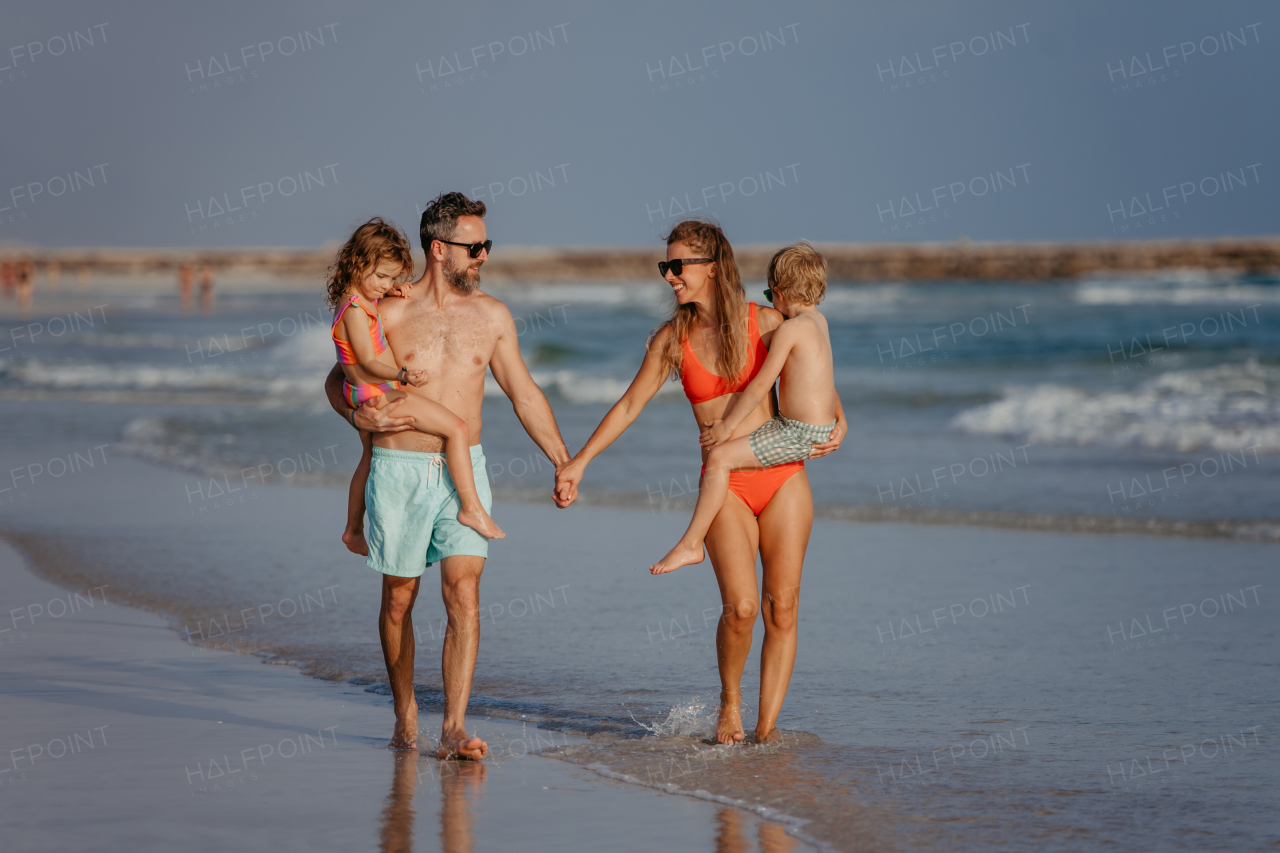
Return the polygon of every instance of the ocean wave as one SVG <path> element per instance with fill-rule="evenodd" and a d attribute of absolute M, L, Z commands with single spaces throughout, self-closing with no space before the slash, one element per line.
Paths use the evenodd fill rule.
<path fill-rule="evenodd" d="M 960 412 L 951 424 L 972 434 L 1014 436 L 1036 443 L 1140 447 L 1187 452 L 1204 449 L 1223 451 L 1254 448 L 1263 453 L 1280 453 L 1280 369 L 1262 366 L 1252 359 L 1244 364 L 1224 365 L 1204 369 L 1166 372 L 1129 390 L 1096 392 L 1053 383 L 1005 389 L 1002 399 Z"/>
<path fill-rule="evenodd" d="M 1094 278 L 1086 280 L 1077 285 L 1074 296 L 1076 303 L 1088 305 L 1121 305 L 1158 303 L 1178 305 L 1208 303 L 1253 304 L 1280 304 L 1280 287 L 1274 282 L 1261 282 L 1204 270 L 1181 270 L 1150 277 Z"/>
<path fill-rule="evenodd" d="M 253 371 L 222 366 L 212 362 L 192 365 L 188 367 L 169 367 L 123 363 L 50 363 L 32 357 L 21 364 L 0 367 L 0 376 L 6 376 L 29 388 L 74 391 L 130 390 L 188 392 L 231 391 L 256 399 L 265 396 L 298 396 L 301 389 L 315 390 L 323 383 L 325 372 L 320 372 L 310 376 L 284 375 L 261 369 Z"/>

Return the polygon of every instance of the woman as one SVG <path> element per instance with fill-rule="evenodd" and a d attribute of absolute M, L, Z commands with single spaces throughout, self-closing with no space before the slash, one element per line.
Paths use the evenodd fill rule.
<path fill-rule="evenodd" d="M 716 740 L 726 744 L 745 740 L 740 716 L 741 678 L 752 640 L 752 627 L 763 602 L 765 637 L 762 649 L 759 715 L 754 734 L 757 744 L 775 739 L 775 727 L 794 666 L 797 644 L 797 617 L 800 579 L 813 517 L 812 496 L 802 462 L 768 469 L 731 474 L 730 496 L 704 539 L 724 604 L 715 636 L 722 689 Z M 667 237 L 667 261 L 659 266 L 677 301 L 671 317 L 650 335 L 641 369 L 624 395 L 611 409 L 588 441 L 556 480 L 560 499 L 573 497 L 587 465 L 627 429 L 668 378 L 680 377 L 699 425 L 721 418 L 736 393 L 747 385 L 763 364 L 772 334 L 784 318 L 778 311 L 746 302 L 730 243 L 717 225 L 690 219 L 677 225 Z M 774 416 L 776 404 L 771 395 L 739 425 L 732 437 L 746 436 Z M 814 447 L 811 459 L 835 451 L 848 429 L 837 400 L 837 423 L 828 442 Z M 756 552 L 763 561 L 763 590 L 756 589 Z"/>

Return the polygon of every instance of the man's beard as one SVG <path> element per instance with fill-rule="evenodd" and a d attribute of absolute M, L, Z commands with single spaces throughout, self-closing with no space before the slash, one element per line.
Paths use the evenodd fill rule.
<path fill-rule="evenodd" d="M 452 258 L 446 258 L 442 268 L 442 273 L 444 277 L 450 284 L 464 292 L 471 292 L 479 288 L 480 282 L 479 268 L 476 268 L 474 278 L 468 274 L 470 268 L 460 268 L 454 265 Z"/>

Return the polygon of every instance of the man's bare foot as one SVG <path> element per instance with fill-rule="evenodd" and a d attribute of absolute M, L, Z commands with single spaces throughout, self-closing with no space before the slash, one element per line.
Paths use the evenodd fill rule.
<path fill-rule="evenodd" d="M 700 544 L 695 548 L 686 546 L 682 541 L 674 548 L 659 562 L 650 567 L 650 573 L 656 575 L 673 571 L 685 565 L 696 564 L 702 562 L 704 555 L 704 547 Z"/>
<path fill-rule="evenodd" d="M 459 522 L 474 529 L 482 535 L 490 539 L 500 539 L 505 538 L 505 534 L 496 524 L 486 511 L 481 507 L 476 510 L 470 510 L 464 509 L 459 512 L 457 517 Z"/>
<path fill-rule="evenodd" d="M 398 716 L 388 748 L 394 750 L 417 750 L 417 708 L 415 704 L 403 718 Z"/>
<path fill-rule="evenodd" d="M 722 689 L 716 738 L 720 744 L 731 744 L 743 741 L 745 737 L 740 716 L 740 695 Z"/>
<path fill-rule="evenodd" d="M 346 530 L 341 537 L 342 541 L 349 551 L 356 554 L 367 557 L 369 553 L 368 547 L 364 535 L 363 530 L 356 531 Z"/>
<path fill-rule="evenodd" d="M 487 743 L 478 737 L 470 737 L 463 731 L 443 732 L 435 756 L 440 760 L 457 759 L 480 760 L 487 755 L 488 748 Z"/>

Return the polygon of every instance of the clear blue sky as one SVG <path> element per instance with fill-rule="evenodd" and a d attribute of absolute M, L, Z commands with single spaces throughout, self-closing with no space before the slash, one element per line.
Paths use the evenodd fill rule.
<path fill-rule="evenodd" d="M 56 246 L 313 246 L 342 238 L 368 215 L 389 216 L 414 235 L 421 205 L 442 190 L 477 191 L 490 205 L 489 234 L 500 245 L 645 245 L 687 211 L 716 215 L 736 242 L 920 240 L 1055 240 L 1268 234 L 1279 232 L 1277 4 L 1186 0 L 1035 2 L 912 0 L 888 3 L 759 2 L 611 4 L 570 3 L 230 2 L 191 4 L 130 2 L 7 2 L 0 14 L 0 242 Z"/>

